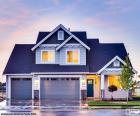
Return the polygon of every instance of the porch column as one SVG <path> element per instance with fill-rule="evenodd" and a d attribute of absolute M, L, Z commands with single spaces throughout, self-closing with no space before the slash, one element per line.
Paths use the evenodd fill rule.
<path fill-rule="evenodd" d="M 103 99 L 104 98 L 104 94 L 105 84 L 105 75 L 101 74 L 101 98 Z"/>

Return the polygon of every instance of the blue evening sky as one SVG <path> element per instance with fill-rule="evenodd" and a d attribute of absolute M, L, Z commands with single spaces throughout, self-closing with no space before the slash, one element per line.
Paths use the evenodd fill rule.
<path fill-rule="evenodd" d="M 140 0 L 0 0 L 0 76 L 2 73 L 15 43 L 34 43 L 37 37 L 38 31 L 49 31 L 51 30 L 61 23 L 68 28 L 72 30 L 76 30 L 81 31 L 79 30 L 87 31 L 88 37 L 93 38 L 99 38 L 101 42 L 111 42 L 109 43 L 118 42 L 124 42 L 126 48 L 130 54 L 130 58 L 134 67 L 138 71 L 140 71 L 140 51 L 139 53 L 140 47 Z"/>

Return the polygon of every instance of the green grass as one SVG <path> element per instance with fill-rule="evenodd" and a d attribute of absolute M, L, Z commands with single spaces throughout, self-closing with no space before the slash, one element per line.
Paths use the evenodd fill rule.
<path fill-rule="evenodd" d="M 87 102 L 89 106 L 119 106 L 123 107 L 124 106 L 140 106 L 140 101 L 129 101 L 128 104 L 124 101 L 89 101 Z"/>
<path fill-rule="evenodd" d="M 140 96 L 132 96 L 132 98 L 140 98 Z"/>

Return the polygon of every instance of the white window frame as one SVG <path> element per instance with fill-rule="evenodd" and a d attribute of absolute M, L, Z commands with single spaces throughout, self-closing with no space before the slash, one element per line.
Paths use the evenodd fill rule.
<path fill-rule="evenodd" d="M 116 60 L 113 62 L 113 66 L 116 67 L 120 67 L 120 61 Z"/>
<path fill-rule="evenodd" d="M 57 34 L 58 38 L 58 40 L 64 40 L 64 31 L 60 30 L 59 30 Z M 60 38 L 60 33 L 62 33 L 62 38 Z"/>
<path fill-rule="evenodd" d="M 65 54 L 65 63 L 69 65 L 75 65 L 80 64 L 80 49 L 66 49 Z M 69 51 L 78 51 L 79 56 L 78 59 L 78 63 L 68 63 L 67 60 L 68 56 L 67 58 L 67 52 Z"/>
<path fill-rule="evenodd" d="M 41 50 L 41 63 L 44 64 L 54 64 L 55 62 L 55 50 Z M 54 55 L 54 60 L 52 61 L 44 61 L 46 62 L 42 61 L 42 55 L 43 51 L 48 51 L 46 52 L 53 51 Z"/>

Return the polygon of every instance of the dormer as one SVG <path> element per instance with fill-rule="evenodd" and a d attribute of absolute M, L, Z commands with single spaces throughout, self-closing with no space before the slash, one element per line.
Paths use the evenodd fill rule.
<path fill-rule="evenodd" d="M 86 51 L 89 50 L 90 50 L 90 48 L 86 43 L 87 39 L 86 32 L 72 32 L 66 28 L 62 25 L 60 23 L 55 29 L 50 32 L 44 33 L 46 32 L 39 33 L 36 45 L 30 50 L 35 51 L 36 56 L 35 57 L 36 64 L 51 64 L 68 65 L 86 65 Z"/>

